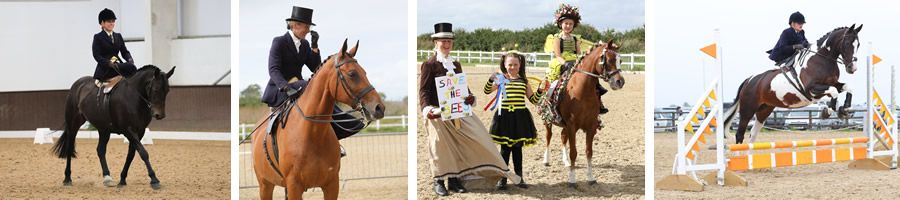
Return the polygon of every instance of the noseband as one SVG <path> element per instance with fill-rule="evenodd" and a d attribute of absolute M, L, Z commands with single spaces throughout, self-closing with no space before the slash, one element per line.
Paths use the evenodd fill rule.
<path fill-rule="evenodd" d="M 615 70 L 607 70 L 606 66 L 602 66 L 600 71 L 599 74 L 600 75 L 581 70 L 576 68 L 575 70 L 578 72 L 584 73 L 587 75 L 597 78 L 599 78 L 605 81 L 608 81 L 609 77 L 613 76 L 615 74 L 620 73 L 621 70 L 620 70 L 617 66 Z M 607 50 L 607 48 L 603 48 L 600 59 L 601 61 L 597 64 L 604 65 L 612 62 L 608 62 L 607 59 L 606 54 L 607 52 L 612 53 L 616 56 L 618 56 L 619 55 L 617 51 L 611 50 Z"/>
<path fill-rule="evenodd" d="M 351 104 L 352 110 L 325 115 L 305 115 L 296 102 L 297 101 L 292 101 L 293 106 L 297 109 L 302 117 L 306 120 L 314 122 L 322 122 L 326 123 L 337 122 L 345 122 L 362 121 L 362 119 L 355 118 L 351 119 L 344 119 L 336 120 L 332 119 L 326 120 L 312 119 L 319 117 L 326 117 L 331 118 L 334 116 L 358 112 L 365 114 L 370 113 L 365 107 L 359 104 L 362 97 L 373 90 L 375 89 L 371 84 L 360 92 L 354 95 L 354 91 L 348 86 L 347 81 L 344 77 L 340 69 L 341 66 L 347 63 L 356 62 L 358 61 L 353 58 L 348 59 L 338 62 L 336 54 L 329 57 L 334 57 L 335 63 L 335 70 L 337 70 L 338 83 L 342 86 L 343 91 L 349 96 L 354 97 Z M 358 126 L 350 128 L 346 128 L 340 125 L 340 123 L 333 123 L 338 127 L 346 131 L 357 132 L 367 127 L 372 121 L 368 121 L 364 126 L 360 127 Z M 335 91 L 338 91 L 336 83 L 335 87 Z M 337 100 L 336 94 L 333 99 Z"/>

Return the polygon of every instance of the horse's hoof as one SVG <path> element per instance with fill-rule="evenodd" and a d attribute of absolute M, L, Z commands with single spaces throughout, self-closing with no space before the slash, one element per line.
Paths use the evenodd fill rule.
<path fill-rule="evenodd" d="M 112 179 L 108 176 L 105 176 L 103 182 L 104 185 L 108 187 L 112 187 L 116 185 L 114 184 Z"/>
<path fill-rule="evenodd" d="M 115 187 L 119 188 L 123 188 L 127 186 L 127 183 L 123 182 L 121 182 Z"/>
<path fill-rule="evenodd" d="M 568 188 L 575 189 L 577 189 L 577 187 L 575 183 L 568 183 Z"/>
<path fill-rule="evenodd" d="M 151 183 L 151 188 L 155 190 L 158 190 L 162 188 L 162 185 L 159 183 Z"/>
<path fill-rule="evenodd" d="M 63 181 L 63 185 L 66 186 L 71 186 L 73 185 L 71 180 L 67 181 Z"/>
<path fill-rule="evenodd" d="M 597 184 L 597 181 L 593 180 L 595 181 L 589 181 L 588 183 L 589 185 L 593 185 Z"/>
<path fill-rule="evenodd" d="M 543 163 L 544 166 L 552 166 L 548 163 Z"/>

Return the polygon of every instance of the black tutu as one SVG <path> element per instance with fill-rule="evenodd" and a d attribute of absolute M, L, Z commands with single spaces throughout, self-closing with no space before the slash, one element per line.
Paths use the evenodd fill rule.
<path fill-rule="evenodd" d="M 527 147 L 536 144 L 537 140 L 536 131 L 531 113 L 526 109 L 517 109 L 513 112 L 509 112 L 505 109 L 501 111 L 503 115 L 498 115 L 496 111 L 494 111 L 494 115 L 490 129 L 490 133 L 492 138 L 495 143 L 512 147 Z"/>

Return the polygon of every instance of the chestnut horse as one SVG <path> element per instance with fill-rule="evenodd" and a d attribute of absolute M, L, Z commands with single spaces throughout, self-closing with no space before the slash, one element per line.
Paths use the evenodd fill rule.
<path fill-rule="evenodd" d="M 325 199 L 337 199 L 339 190 L 339 176 L 341 155 L 338 140 L 331 125 L 333 109 L 336 101 L 349 105 L 355 110 L 360 110 L 368 121 L 384 118 L 384 102 L 369 82 L 364 69 L 352 58 L 356 55 L 358 44 L 347 52 L 347 41 L 345 40 L 340 52 L 329 58 L 312 77 L 304 92 L 298 98 L 286 100 L 285 104 L 291 104 L 287 115 L 296 117 L 288 118 L 283 126 L 272 126 L 276 130 L 277 144 L 280 148 L 277 154 L 268 154 L 274 151 L 273 144 L 264 144 L 269 136 L 264 129 L 257 129 L 252 134 L 254 170 L 258 180 L 260 199 L 268 200 L 272 198 L 272 193 L 275 185 L 286 187 L 287 199 L 300 199 L 307 188 L 321 187 Z M 266 122 L 268 118 L 264 117 L 257 122 L 257 127 Z M 270 164 L 270 160 L 278 162 Z"/>
<path fill-rule="evenodd" d="M 858 33 L 861 29 L 862 25 L 857 28 L 855 24 L 850 27 L 840 27 L 826 34 L 817 41 L 818 51 L 799 55 L 796 59 L 796 72 L 799 77 L 799 85 L 791 75 L 787 68 L 769 70 L 748 78 L 739 86 L 734 105 L 725 112 L 726 119 L 724 123 L 727 131 L 736 113 L 740 114 L 740 121 L 735 137 L 737 144 L 742 144 L 745 132 L 749 122 L 755 114 L 756 119 L 751 131 L 750 142 L 754 143 L 767 117 L 776 107 L 789 108 L 798 108 L 808 106 L 826 96 L 833 98 L 829 106 L 822 115 L 828 117 L 835 111 L 835 106 L 839 93 L 848 92 L 843 106 L 838 110 L 838 114 L 842 117 L 847 113 L 846 109 L 850 106 L 852 92 L 847 84 L 838 82 L 840 74 L 839 62 L 845 66 L 845 71 L 849 74 L 853 74 L 857 69 L 855 54 L 859 44 Z"/>
<path fill-rule="evenodd" d="M 613 38 L 601 46 L 595 46 L 576 66 L 564 90 L 561 94 L 558 101 L 559 113 L 565 124 L 552 123 L 563 128 L 561 134 L 563 149 L 563 159 L 569 169 L 569 188 L 576 188 L 574 170 L 575 168 L 573 164 L 577 156 L 575 137 L 577 131 L 582 129 L 586 134 L 587 177 L 592 186 L 596 181 L 592 173 L 591 161 L 593 152 L 592 148 L 594 136 L 598 130 L 597 117 L 599 113 L 599 101 L 595 89 L 595 85 L 600 83 L 598 79 L 602 79 L 608 83 L 613 90 L 620 90 L 624 85 L 625 81 L 619 70 L 621 60 L 618 51 L 622 44 L 615 46 Z M 545 124 L 546 132 L 546 147 L 543 163 L 549 167 L 547 160 L 552 133 L 552 128 L 551 124 Z M 569 154 L 567 160 L 565 154 L 567 149 Z M 567 141 L 569 146 L 566 148 Z"/>

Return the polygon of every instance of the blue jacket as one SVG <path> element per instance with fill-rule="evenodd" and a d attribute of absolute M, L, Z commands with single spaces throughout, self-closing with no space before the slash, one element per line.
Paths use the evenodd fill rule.
<path fill-rule="evenodd" d="M 794 31 L 793 28 L 789 27 L 782 32 L 778 41 L 771 51 L 769 58 L 770 59 L 777 62 L 788 58 L 793 55 L 795 51 L 793 49 L 792 45 L 799 44 L 809 44 L 805 36 L 805 30 L 802 30 L 799 32 Z"/>
<path fill-rule="evenodd" d="M 275 37 L 272 42 L 270 49 L 268 61 L 268 69 L 270 78 L 262 96 L 261 101 L 265 103 L 270 107 L 275 107 L 282 103 L 287 97 L 285 93 L 278 90 L 288 84 L 288 81 L 294 77 L 296 77 L 302 81 L 299 81 L 290 85 L 294 88 L 298 88 L 306 83 L 301 75 L 302 66 L 306 65 L 311 72 L 315 73 L 321 63 L 321 55 L 312 50 L 308 41 L 304 39 L 301 42 L 299 54 L 294 45 L 290 32 L 281 36 Z"/>
<path fill-rule="evenodd" d="M 126 48 L 125 43 L 120 33 L 113 32 L 113 37 L 116 39 L 114 44 L 106 32 L 101 30 L 100 32 L 94 35 L 92 45 L 92 51 L 93 57 L 97 63 L 93 77 L 96 79 L 103 79 L 114 76 L 119 74 L 114 70 L 108 67 L 110 60 L 113 56 L 117 56 L 121 52 L 122 56 L 117 58 L 123 63 L 132 58 L 130 51 Z"/>

